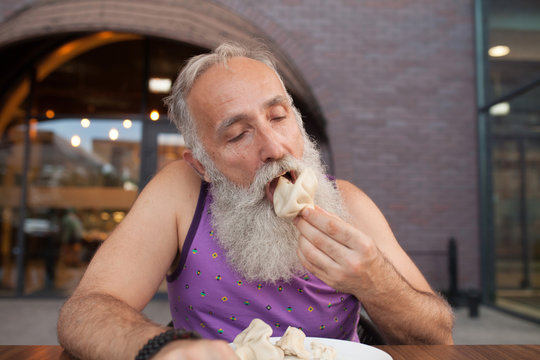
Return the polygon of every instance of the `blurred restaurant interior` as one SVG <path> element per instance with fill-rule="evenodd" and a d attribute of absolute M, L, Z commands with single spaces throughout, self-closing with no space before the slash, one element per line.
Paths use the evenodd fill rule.
<path fill-rule="evenodd" d="M 183 63 L 188 57 L 208 50 L 197 45 L 148 35 L 104 29 L 100 31 L 85 31 L 51 34 L 16 42 L 0 49 L 0 212 L 0 296 L 69 296 L 96 250 L 128 212 L 138 193 L 158 170 L 171 161 L 182 157 L 183 137 L 169 122 L 163 100 Z M 514 313 L 540 322 L 540 2 L 536 0 L 523 1 L 487 0 L 476 2 L 476 56 L 471 62 L 476 61 L 477 79 L 480 223 L 483 301 Z M 301 95 L 293 93 L 295 101 L 307 119 L 308 132 L 324 144 L 327 140 L 317 118 L 322 116 L 306 105 Z M 331 168 L 331 153 L 324 155 Z"/>
<path fill-rule="evenodd" d="M 36 40 L 15 46 L 8 53 L 15 59 L 25 58 L 29 60 L 13 84 L 13 88 L 5 98 L 1 115 L 2 145 L 0 151 L 2 175 L 2 293 L 30 294 L 45 290 L 63 291 L 67 295 L 72 291 L 97 247 L 123 218 L 135 199 L 139 190 L 155 171 L 170 161 L 182 157 L 183 138 L 168 121 L 161 100 L 184 59 L 203 50 L 192 46 L 108 31 L 90 34 L 71 34 Z M 23 234 L 24 258 L 23 264 L 17 262 L 18 238 Z M 14 67 L 21 63 L 2 57 Z M 27 204 L 21 217 L 21 200 Z"/>
<path fill-rule="evenodd" d="M 2 58 L 5 65 L 17 71 L 12 73 L 13 88 L 5 94 L 0 117 L 2 139 L 0 147 L 2 255 L 0 295 L 18 294 L 67 295 L 73 290 L 98 246 L 124 217 L 139 192 L 157 171 L 171 161 L 181 158 L 184 147 L 182 136 L 169 121 L 163 102 L 182 64 L 187 58 L 207 50 L 192 45 L 132 34 L 104 31 L 96 33 L 69 34 L 31 41 L 11 47 Z M 20 58 L 26 58 L 29 62 L 20 68 Z M 299 106 L 304 115 L 310 111 Z M 314 137 L 313 126 L 307 128 Z"/>

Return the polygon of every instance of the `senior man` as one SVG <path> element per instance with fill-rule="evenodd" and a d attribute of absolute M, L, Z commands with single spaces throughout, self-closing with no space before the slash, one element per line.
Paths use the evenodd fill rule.
<path fill-rule="evenodd" d="M 159 172 L 141 193 L 130 212 L 95 255 L 77 289 L 61 310 L 58 326 L 59 341 L 68 351 L 82 358 L 134 358 L 139 352 L 140 358 L 236 359 L 228 343 L 255 318 L 260 318 L 274 328 L 274 336 L 280 336 L 289 325 L 299 327 L 309 336 L 328 337 L 358 341 L 356 330 L 360 306 L 364 307 L 389 342 L 403 344 L 415 343 L 452 344 L 453 317 L 448 305 L 430 287 L 423 276 L 398 243 L 382 214 L 366 194 L 349 182 L 333 179 L 326 174 L 316 147 L 305 133 L 300 115 L 286 90 L 269 53 L 262 48 L 251 48 L 226 42 L 210 53 L 194 57 L 184 66 L 167 101 L 170 116 L 184 136 L 188 147 L 183 160 L 172 163 Z M 294 219 L 276 217 L 272 203 L 277 180 L 282 174 L 293 181 L 307 167 L 315 171 L 319 184 L 313 209 L 306 208 Z M 166 275 L 169 288 L 169 300 L 175 331 L 151 322 L 140 313 L 152 297 Z M 198 332 L 205 339 L 186 339 L 182 330 Z M 150 348 L 144 344 L 152 338 Z"/>

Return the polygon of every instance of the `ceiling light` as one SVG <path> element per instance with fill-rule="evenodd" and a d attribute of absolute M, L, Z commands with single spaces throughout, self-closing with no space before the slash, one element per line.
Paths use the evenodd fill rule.
<path fill-rule="evenodd" d="M 81 119 L 81 126 L 84 128 L 88 128 L 90 125 L 90 120 L 86 118 L 82 118 L 84 119 Z"/>
<path fill-rule="evenodd" d="M 127 129 L 132 127 L 132 121 L 129 119 L 125 119 L 123 122 L 123 127 Z"/>
<path fill-rule="evenodd" d="M 488 51 L 488 54 L 492 57 L 502 57 L 507 55 L 510 53 L 510 49 L 508 46 L 502 45 L 492 46 Z"/>
<path fill-rule="evenodd" d="M 125 213 L 122 211 L 115 211 L 117 212 L 113 212 L 112 216 L 114 221 L 117 223 L 120 223 L 123 219 L 125 217 Z"/>
<path fill-rule="evenodd" d="M 510 110 L 510 104 L 507 102 L 501 102 L 490 107 L 489 111 L 491 116 L 504 116 L 509 114 Z"/>
<path fill-rule="evenodd" d="M 71 145 L 74 147 L 79 147 L 81 143 L 81 138 L 77 135 L 73 135 L 71 138 Z"/>
<path fill-rule="evenodd" d="M 160 115 L 158 111 L 156 110 L 152 110 L 154 111 L 151 111 L 150 115 L 150 119 L 153 121 L 155 121 L 159 120 Z"/>
<path fill-rule="evenodd" d="M 117 140 L 119 136 L 119 133 L 117 129 L 115 128 L 111 128 L 108 134 L 110 139 L 113 141 Z"/>
<path fill-rule="evenodd" d="M 155 93 L 167 93 L 170 91 L 172 83 L 171 79 L 165 78 L 150 78 L 149 81 L 149 88 L 150 92 Z"/>

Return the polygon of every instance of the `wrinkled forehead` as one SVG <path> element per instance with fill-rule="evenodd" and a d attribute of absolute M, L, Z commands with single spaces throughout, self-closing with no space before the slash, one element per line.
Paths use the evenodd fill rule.
<path fill-rule="evenodd" d="M 281 80 L 275 71 L 267 65 L 259 61 L 242 57 L 232 57 L 225 63 L 218 63 L 211 66 L 197 78 L 187 97 L 188 105 L 194 118 L 198 122 L 210 119 L 218 120 L 237 112 L 242 112 L 258 106 L 272 98 L 280 95 L 288 98 L 288 96 Z"/>
<path fill-rule="evenodd" d="M 267 84 L 272 82 L 281 87 L 283 91 L 286 91 L 281 79 L 275 70 L 262 62 L 253 59 L 242 57 L 228 58 L 227 62 L 219 62 L 210 66 L 199 75 L 195 81 L 188 95 L 188 100 L 201 91 L 205 92 L 208 96 L 219 91 L 223 87 L 227 88 L 227 85 L 234 86 L 238 83 L 251 84 L 254 86 L 258 83 L 263 83 Z"/>

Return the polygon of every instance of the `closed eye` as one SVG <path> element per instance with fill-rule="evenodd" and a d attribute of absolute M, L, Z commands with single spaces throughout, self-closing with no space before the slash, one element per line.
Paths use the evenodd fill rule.
<path fill-rule="evenodd" d="M 246 131 L 243 132 L 236 136 L 230 139 L 229 140 L 230 143 L 238 142 L 239 141 L 243 138 L 246 133 Z"/>

